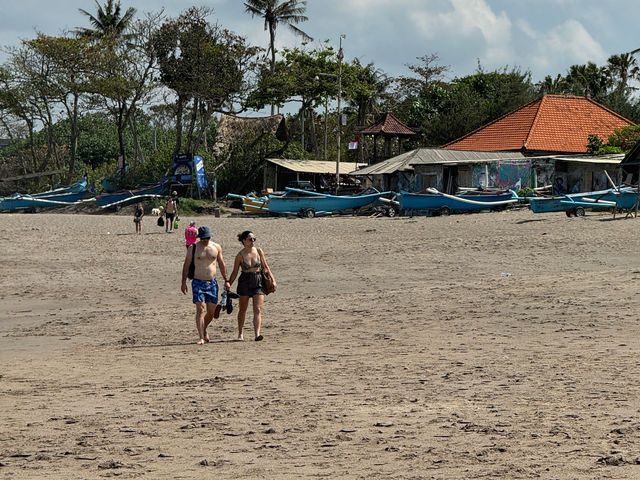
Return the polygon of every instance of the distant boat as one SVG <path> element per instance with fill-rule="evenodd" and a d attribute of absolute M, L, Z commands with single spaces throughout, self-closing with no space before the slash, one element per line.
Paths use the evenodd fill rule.
<path fill-rule="evenodd" d="M 529 203 L 531 211 L 535 213 L 562 212 L 566 212 L 568 216 L 574 213 L 579 216 L 583 216 L 586 208 L 616 208 L 628 209 L 633 208 L 638 200 L 638 190 L 634 187 L 623 187 L 619 189 L 610 189 L 597 191 L 568 194 L 560 196 L 544 197 L 529 197 Z"/>
<path fill-rule="evenodd" d="M 227 197 L 238 199 L 242 201 L 242 207 L 244 211 L 253 213 L 262 212 L 264 213 L 266 210 L 266 206 L 268 202 L 268 196 L 258 196 L 252 193 L 245 195 L 241 195 L 230 193 L 226 195 L 229 196 Z"/>
<path fill-rule="evenodd" d="M 17 193 L 7 197 L 0 198 L 0 211 L 35 211 L 39 209 L 66 206 L 80 203 L 86 195 L 87 182 L 83 179 L 67 187 L 63 187 L 47 191 L 34 194 L 21 194 Z"/>
<path fill-rule="evenodd" d="M 457 211 L 477 211 L 486 209 L 499 208 L 518 202 L 518 196 L 512 191 L 502 193 L 484 194 L 465 194 L 451 195 L 442 193 L 435 189 L 427 189 L 427 193 L 417 193 L 401 192 L 399 203 L 400 210 L 429 210 L 439 212 L 445 215 Z"/>
<path fill-rule="evenodd" d="M 98 207 L 102 209 L 110 207 L 117 207 L 140 200 L 140 199 L 159 196 L 168 191 L 169 181 L 167 180 L 155 184 L 132 190 L 123 190 L 111 193 L 103 193 L 96 196 L 96 200 Z"/>
<path fill-rule="evenodd" d="M 341 196 L 315 192 L 287 187 L 286 194 L 281 196 L 272 194 L 268 196 L 268 202 L 265 208 L 272 213 L 310 217 L 321 214 L 327 214 L 333 212 L 358 209 L 369 205 L 375 202 L 383 195 L 391 194 L 393 192 L 385 192 L 365 193 L 370 190 L 366 190 L 358 194 Z"/>

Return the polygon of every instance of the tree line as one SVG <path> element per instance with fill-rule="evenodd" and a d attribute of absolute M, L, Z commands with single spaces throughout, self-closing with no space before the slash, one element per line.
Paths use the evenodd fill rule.
<path fill-rule="evenodd" d="M 305 0 L 245 0 L 245 13 L 262 21 L 269 34 L 268 46 L 250 45 L 245 38 L 217 23 L 210 9 L 192 7 L 171 18 L 162 11 L 139 16 L 134 8 L 123 9 L 119 1 L 108 0 L 93 13 L 81 9 L 89 24 L 53 37 L 42 33 L 7 49 L 8 60 L 0 66 L 0 136 L 10 139 L 10 145 L 0 150 L 0 172 L 4 177 L 63 168 L 72 176 L 87 173 L 92 180 L 114 174 L 118 157 L 130 168 L 119 178 L 122 186 L 156 180 L 167 173 L 175 153 L 201 154 L 208 172 L 216 172 L 221 192 L 257 188 L 260 184 L 259 166 L 267 156 L 335 160 L 338 123 L 334 108 L 339 86 L 347 123 L 339 128 L 348 141 L 388 110 L 418 133 L 404 148 L 442 145 L 546 93 L 588 96 L 635 122 L 640 121 L 640 107 L 635 85 L 640 72 L 633 52 L 610 56 L 606 65 L 571 65 L 565 73 L 533 83 L 530 72 L 509 66 L 487 72 L 479 62 L 475 73 L 447 80 L 450 70 L 435 54 L 427 54 L 408 66 L 410 75 L 393 77 L 370 63 L 364 64 L 357 58 L 347 62 L 328 40 L 311 47 L 311 37 L 297 26 L 307 20 Z M 289 140 L 281 141 L 267 135 L 259 140 L 247 138 L 221 154 L 212 147 L 216 140 L 219 115 L 243 115 L 269 107 L 272 113 L 295 103 L 298 112 L 288 115 Z M 638 136 L 634 128 L 608 139 L 590 138 L 591 150 L 624 149 Z M 304 42 L 299 46 L 274 49 L 279 25 L 290 27 Z M 361 150 L 340 152 L 347 161 L 368 161 L 374 147 L 370 141 Z"/>

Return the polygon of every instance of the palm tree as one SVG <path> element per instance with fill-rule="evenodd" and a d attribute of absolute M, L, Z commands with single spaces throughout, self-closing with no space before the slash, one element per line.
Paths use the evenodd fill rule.
<path fill-rule="evenodd" d="M 274 46 L 277 24 L 282 23 L 288 25 L 291 30 L 297 35 L 301 36 L 305 41 L 313 41 L 311 37 L 294 25 L 308 20 L 308 17 L 303 14 L 306 12 L 306 1 L 294 0 L 246 0 L 244 4 L 246 13 L 251 13 L 252 17 L 258 16 L 264 18 L 264 30 L 268 30 L 270 38 L 269 47 L 267 54 L 271 53 L 270 72 L 273 74 L 275 66 L 275 50 Z M 271 113 L 273 116 L 275 106 L 271 105 Z"/>
<path fill-rule="evenodd" d="M 610 56 L 607 62 L 608 70 L 613 78 L 618 80 L 618 85 L 621 90 L 626 93 L 628 88 L 628 81 L 632 79 L 638 78 L 640 70 L 636 60 L 633 55 L 635 51 L 633 52 L 620 54 Z"/>
<path fill-rule="evenodd" d="M 122 37 L 125 31 L 131 23 L 136 12 L 135 8 L 129 7 L 123 15 L 121 15 L 121 8 L 120 1 L 109 0 L 102 6 L 95 0 L 95 2 L 98 8 L 96 16 L 95 16 L 83 9 L 79 9 L 80 12 L 88 17 L 94 28 L 77 28 L 76 33 L 81 36 L 99 39 L 107 36 Z"/>

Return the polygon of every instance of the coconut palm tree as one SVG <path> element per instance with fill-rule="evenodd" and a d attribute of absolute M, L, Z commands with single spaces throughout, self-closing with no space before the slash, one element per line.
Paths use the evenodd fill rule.
<path fill-rule="evenodd" d="M 630 80 L 638 78 L 640 71 L 636 60 L 633 55 L 635 51 L 633 52 L 613 55 L 609 57 L 607 67 L 612 78 L 617 80 L 618 86 L 623 92 L 627 93 L 629 79 Z"/>
<path fill-rule="evenodd" d="M 95 16 L 83 9 L 79 9 L 80 12 L 88 17 L 94 28 L 77 28 L 76 33 L 81 36 L 99 39 L 107 36 L 122 37 L 124 33 L 131 23 L 136 12 L 135 8 L 129 7 L 123 15 L 121 15 L 121 8 L 120 1 L 107 0 L 104 6 L 100 5 L 97 0 L 95 0 L 98 10 Z"/>
<path fill-rule="evenodd" d="M 303 14 L 306 12 L 306 1 L 296 0 L 246 0 L 244 4 L 246 13 L 251 13 L 252 17 L 258 16 L 264 19 L 264 30 L 268 30 L 270 39 L 267 54 L 271 53 L 270 72 L 273 73 L 275 66 L 275 50 L 274 45 L 275 41 L 276 29 L 279 23 L 285 24 L 297 35 L 301 36 L 305 41 L 313 41 L 312 37 L 294 25 L 308 20 L 308 17 Z M 274 106 L 272 104 L 271 109 L 271 114 L 273 115 Z"/>

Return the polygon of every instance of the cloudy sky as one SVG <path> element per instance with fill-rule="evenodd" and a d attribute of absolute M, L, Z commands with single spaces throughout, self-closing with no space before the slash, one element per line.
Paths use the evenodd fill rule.
<path fill-rule="evenodd" d="M 441 65 L 450 66 L 449 78 L 473 74 L 479 61 L 485 71 L 508 66 L 531 71 L 534 81 L 542 80 L 545 75 L 564 74 L 570 65 L 593 61 L 602 66 L 610 55 L 629 51 L 640 47 L 640 35 L 631 33 L 637 30 L 636 0 L 471 0 L 307 0 L 307 14 L 309 21 L 299 26 L 317 41 L 328 40 L 337 46 L 340 33 L 346 35 L 343 44 L 346 59 L 358 58 L 364 63 L 371 62 L 391 76 L 407 74 L 406 64 L 416 63 L 416 57 L 437 53 Z M 88 26 L 87 19 L 78 12 L 79 7 L 94 13 L 97 7 L 94 0 L 3 0 L 0 21 L 0 46 L 18 46 L 20 39 L 33 38 L 36 30 L 52 35 L 81 26 Z M 268 36 L 260 20 L 244 13 L 243 0 L 120 0 L 123 7 L 133 6 L 140 12 L 158 11 L 162 6 L 168 15 L 175 16 L 190 5 L 211 7 L 215 10 L 211 20 L 244 36 L 252 43 L 267 46 Z M 299 41 L 282 25 L 277 33 L 278 43 L 292 45 Z"/>

